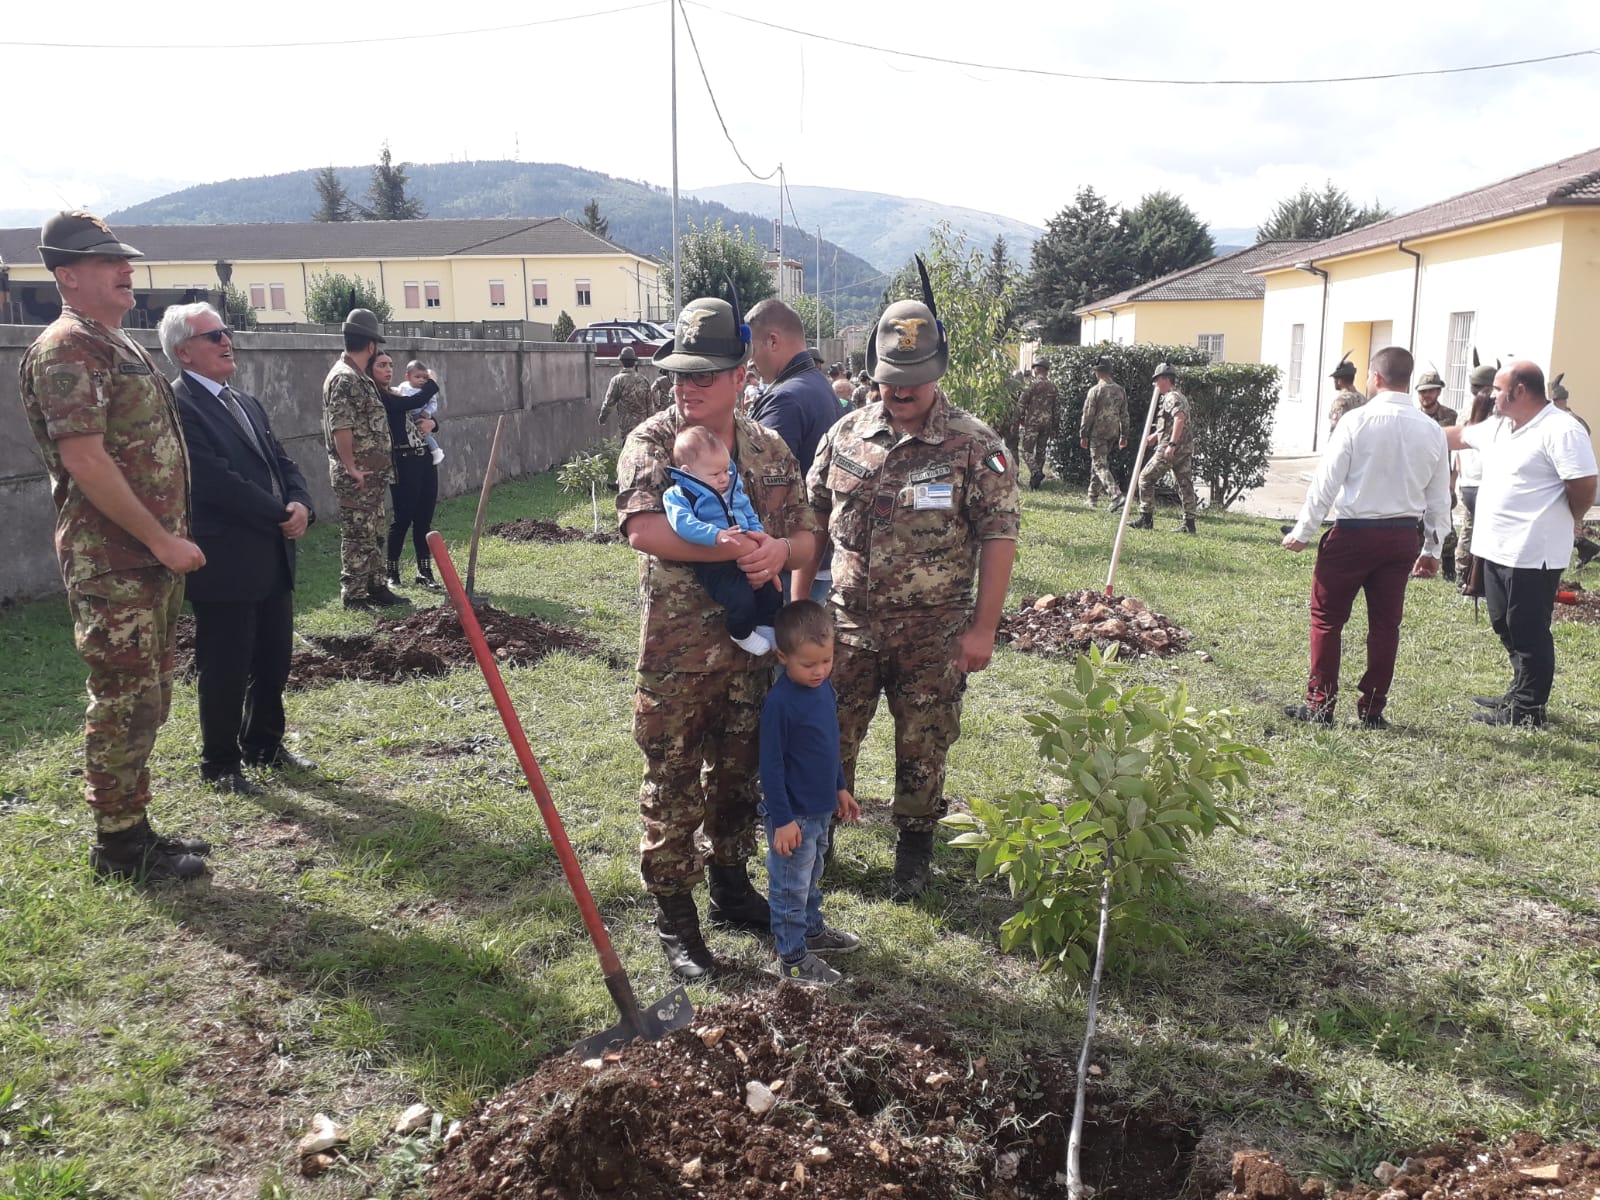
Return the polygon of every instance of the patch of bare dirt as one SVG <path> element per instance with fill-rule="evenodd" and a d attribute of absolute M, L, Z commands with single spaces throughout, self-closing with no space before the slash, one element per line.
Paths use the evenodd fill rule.
<path fill-rule="evenodd" d="M 700 1011 L 692 1027 L 590 1063 L 560 1055 L 476 1110 L 447 1142 L 431 1183 L 434 1200 L 477 1200 L 511 1195 L 536 1200 L 592 1198 L 739 1200 L 800 1196 L 882 1200 L 952 1200 L 959 1196 L 1065 1196 L 1059 1180 L 1073 1089 L 1069 1068 L 1041 1059 L 1024 1078 L 1003 1078 L 956 1048 L 935 1025 L 892 1027 L 820 994 L 785 984 Z M 1099 1196 L 1164 1200 L 1180 1195 L 1188 1178 L 1195 1140 L 1187 1131 L 1122 1112 L 1105 1099 L 1086 1121 L 1084 1174 Z M 770 1110 L 756 1112 L 762 1090 L 777 1098 Z"/>
<path fill-rule="evenodd" d="M 419 676 L 440 676 L 457 667 L 471 666 L 475 659 L 454 608 L 444 605 L 418 611 L 402 618 L 380 620 L 372 633 L 307 637 L 313 648 L 297 650 L 292 657 L 287 688 L 301 689 L 341 680 L 396 682 Z M 528 666 L 557 650 L 612 659 L 596 640 L 581 632 L 534 617 L 512 614 L 485 602 L 473 606 L 488 645 L 503 666 Z M 183 616 L 177 624 L 176 668 L 182 675 L 193 671 L 194 633 L 192 617 Z"/>
<path fill-rule="evenodd" d="M 1464 1131 L 1455 1143 L 1432 1147 L 1397 1164 L 1380 1164 L 1376 1185 L 1361 1184 L 1328 1194 L 1321 1180 L 1298 1181 L 1266 1154 L 1244 1150 L 1233 1157 L 1233 1187 L 1218 1200 L 1362 1200 L 1511 1200 L 1517 1198 L 1550 1197 L 1590 1200 L 1600 1194 L 1600 1151 L 1584 1141 L 1553 1146 L 1531 1132 L 1516 1135 L 1505 1147 L 1485 1148 L 1477 1131 Z"/>
<path fill-rule="evenodd" d="M 1018 610 L 1003 615 L 997 636 L 1019 650 L 1052 655 L 1076 656 L 1087 652 L 1092 644 L 1104 650 L 1113 644 L 1120 647 L 1119 657 L 1126 661 L 1134 657 L 1175 655 L 1185 649 L 1192 634 L 1163 615 L 1154 612 L 1136 598 L 1085 590 L 1025 600 Z"/>
<path fill-rule="evenodd" d="M 1600 624 L 1600 593 L 1586 591 L 1581 583 L 1574 580 L 1563 580 L 1559 586 L 1553 615 L 1556 622 L 1575 622 L 1593 624 Z"/>
<path fill-rule="evenodd" d="M 616 530 L 605 530 L 599 533 L 561 525 L 553 521 L 531 518 L 522 518 L 513 521 L 497 523 L 488 527 L 487 532 L 507 540 L 518 541 L 534 541 L 555 543 L 576 542 L 587 542 L 599 544 L 621 544 L 624 540 Z"/>

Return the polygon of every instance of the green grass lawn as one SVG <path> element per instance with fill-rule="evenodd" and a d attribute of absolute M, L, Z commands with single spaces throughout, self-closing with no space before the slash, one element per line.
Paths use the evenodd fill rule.
<path fill-rule="evenodd" d="M 213 840 L 211 880 L 150 889 L 94 883 L 84 863 L 91 827 L 79 780 L 83 672 L 57 598 L 0 615 L 0 1196 L 27 1198 L 414 1194 L 419 1168 L 386 1131 L 400 1110 L 419 1099 L 453 1117 L 613 1017 L 595 959 L 484 685 L 474 670 L 400 686 L 349 683 L 288 696 L 297 749 L 321 762 L 317 776 L 284 775 L 261 798 L 219 797 L 199 785 L 195 691 L 183 683 L 154 756 L 157 824 Z M 1304 686 L 1310 558 L 1280 551 L 1275 524 L 1241 517 L 1205 518 L 1197 540 L 1173 535 L 1169 510 L 1153 534 L 1130 533 L 1118 585 L 1193 631 L 1195 653 L 1135 668 L 1141 679 L 1188 683 L 1193 704 L 1241 711 L 1241 734 L 1274 756 L 1242 808 L 1246 830 L 1200 846 L 1176 920 L 1191 949 L 1113 957 L 1100 1014 L 1107 1085 L 1128 1103 L 1184 1118 L 1212 1163 L 1240 1145 L 1265 1146 L 1303 1170 L 1347 1177 L 1463 1127 L 1595 1136 L 1600 1107 L 1600 628 L 1558 625 L 1559 673 L 1548 731 L 1497 731 L 1471 723 L 1471 694 L 1503 690 L 1508 667 L 1487 622 L 1438 581 L 1411 586 L 1388 733 L 1295 726 L 1278 715 Z M 1012 909 L 1003 890 L 972 885 L 970 854 L 941 847 L 934 890 L 914 907 L 886 899 L 893 832 L 883 814 L 893 775 L 885 716 L 879 716 L 857 784 L 870 818 L 842 837 L 828 901 L 832 921 L 865 937 L 837 999 L 889 1015 L 926 1005 L 996 1068 L 1021 1069 L 1038 1054 L 1074 1057 L 1084 1018 L 1081 992 L 996 949 L 995 931 Z M 506 679 L 636 990 L 648 998 L 670 987 L 636 874 L 638 754 L 630 736 L 631 672 L 561 655 Z M 623 546 L 520 545 L 484 539 L 479 583 L 501 607 L 575 624 L 630 661 L 637 634 L 635 555 Z M 956 800 L 1042 783 L 1021 717 L 1071 664 L 1003 650 L 971 684 L 947 787 Z M 1013 598 L 1101 585 L 1115 522 L 1054 490 L 1028 496 Z M 372 620 L 338 606 L 336 531 L 319 526 L 302 545 L 301 633 L 361 630 Z M 352 1128 L 351 1161 L 313 1185 L 294 1176 L 291 1146 L 319 1110 Z M 587 527 L 591 513 L 545 476 L 498 487 L 489 520 L 537 515 Z M 693 993 L 698 1006 L 762 983 L 757 940 L 713 932 L 716 954 L 742 968 Z M 463 555 L 476 498 L 443 505 L 440 528 Z M 1347 632 L 1352 696 L 1365 627 L 1359 615 Z"/>

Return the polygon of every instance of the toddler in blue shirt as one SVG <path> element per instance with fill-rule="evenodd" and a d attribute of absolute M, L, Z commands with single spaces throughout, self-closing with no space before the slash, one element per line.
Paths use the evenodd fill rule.
<path fill-rule="evenodd" d="M 674 440 L 671 474 L 676 482 L 663 493 L 664 511 L 671 529 L 687 542 L 707 546 L 734 544 L 746 531 L 765 532 L 724 445 L 718 436 L 703 426 L 689 426 L 680 431 Z M 758 658 L 771 650 L 772 622 L 782 604 L 782 594 L 775 581 L 756 589 L 733 560 L 689 564 L 702 586 L 725 610 L 725 627 L 736 644 Z"/>
<path fill-rule="evenodd" d="M 820 604 L 802 599 L 781 609 L 774 624 L 778 658 L 784 670 L 768 693 L 761 716 L 759 762 L 764 800 L 760 808 L 768 843 L 769 906 L 777 956 L 766 970 L 780 977 L 808 986 L 831 986 L 842 977 L 817 954 L 846 954 L 860 948 L 859 936 L 829 927 L 823 920 L 820 885 L 834 817 L 851 822 L 859 820 L 860 808 L 846 786 L 842 770 L 836 694 L 828 678 L 833 666 L 834 644 L 831 617 Z"/>

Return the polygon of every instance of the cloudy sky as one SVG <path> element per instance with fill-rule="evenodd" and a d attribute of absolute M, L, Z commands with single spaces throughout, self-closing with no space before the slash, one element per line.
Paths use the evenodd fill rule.
<path fill-rule="evenodd" d="M 1254 226 L 1285 193 L 1332 178 L 1357 198 L 1404 210 L 1600 144 L 1600 52 L 1535 66 L 1379 82 L 1245 87 L 1086 82 L 994 68 L 1184 80 L 1378 75 L 1600 50 L 1600 5 L 1591 0 L 1527 0 L 1515 6 L 1478 0 L 1358 0 L 1336 7 L 1264 2 L 1073 4 L 1052 1 L 810 0 L 802 6 L 750 0 L 683 0 L 731 137 L 751 169 L 764 175 L 782 161 L 791 184 L 862 188 L 988 210 L 1041 225 L 1086 183 L 1123 204 L 1159 187 L 1178 192 L 1214 227 Z M 146 6 L 82 0 L 73 5 L 9 5 L 1 36 L 13 106 L 26 97 L 30 135 L 0 138 L 0 210 L 111 207 L 192 182 L 370 161 L 386 137 L 398 161 L 511 158 L 562 162 L 669 186 L 669 0 L 481 0 L 475 5 L 306 3 Z M 718 125 L 681 17 L 678 27 L 679 180 L 684 189 L 750 179 Z"/>

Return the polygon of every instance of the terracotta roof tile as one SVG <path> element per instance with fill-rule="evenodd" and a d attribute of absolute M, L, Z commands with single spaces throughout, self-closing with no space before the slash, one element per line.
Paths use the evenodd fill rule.
<path fill-rule="evenodd" d="M 1191 301 L 1260 299 L 1265 293 L 1264 279 L 1250 272 L 1261 263 L 1282 256 L 1288 247 L 1302 247 L 1312 244 L 1308 242 L 1281 240 L 1257 244 L 1156 279 L 1074 310 L 1079 315 L 1137 301 Z"/>

